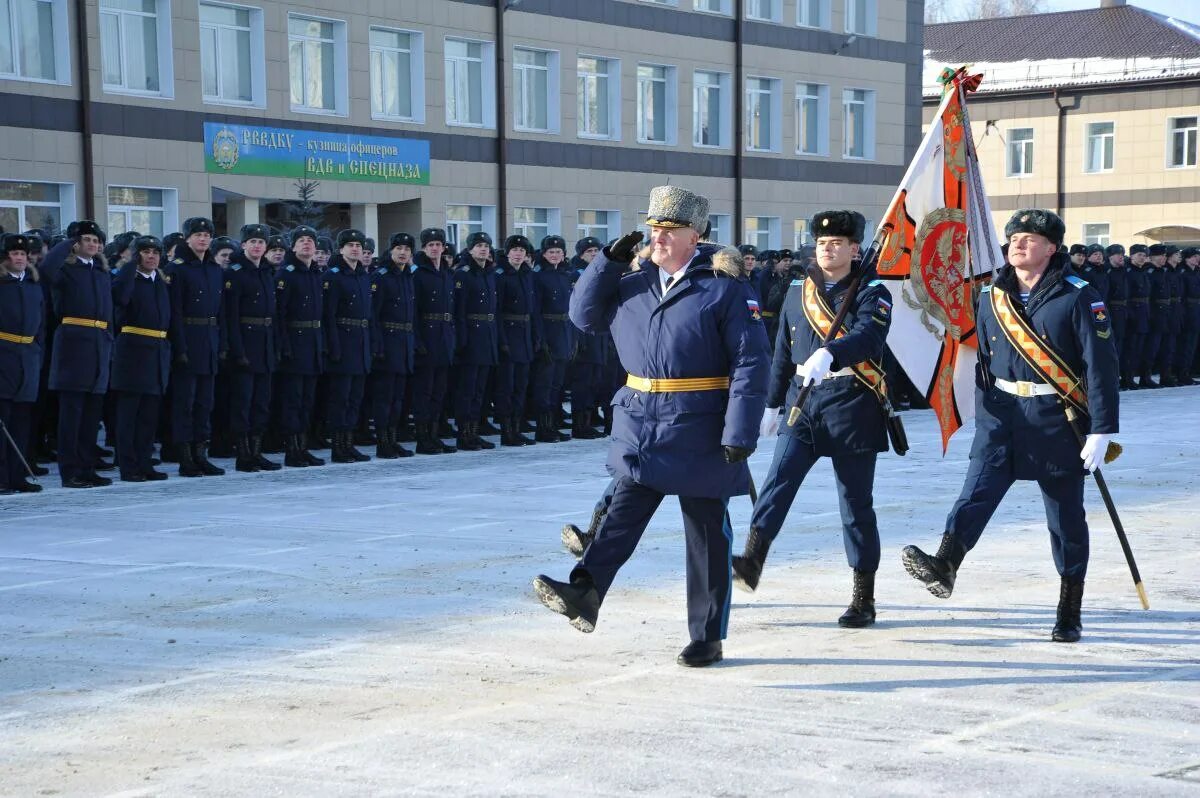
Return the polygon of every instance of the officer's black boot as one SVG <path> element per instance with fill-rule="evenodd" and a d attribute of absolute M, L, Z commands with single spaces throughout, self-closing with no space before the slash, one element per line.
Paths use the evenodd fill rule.
<path fill-rule="evenodd" d="M 472 422 L 472 434 L 475 440 L 483 450 L 494 450 L 497 445 L 482 437 L 483 434 L 480 422 Z M 496 430 L 497 434 L 500 431 Z"/>
<path fill-rule="evenodd" d="M 399 444 L 400 428 L 394 425 L 386 430 L 393 449 L 398 457 L 403 458 L 411 457 L 414 455 L 413 451 L 407 449 Z"/>
<path fill-rule="evenodd" d="M 341 464 L 358 462 L 350 451 L 351 439 L 352 432 L 346 431 L 334 431 L 332 437 L 331 462 Z"/>
<path fill-rule="evenodd" d="M 458 434 L 456 440 L 458 450 L 465 451 L 477 451 L 483 448 L 475 440 L 471 432 L 471 423 L 460 419 L 457 424 L 458 428 Z"/>
<path fill-rule="evenodd" d="M 563 526 L 561 533 L 561 540 L 565 548 L 578 558 L 582 556 L 587 547 L 595 540 L 607 511 L 603 508 L 596 507 L 593 512 L 588 530 L 584 532 L 571 523 Z"/>
<path fill-rule="evenodd" d="M 1060 598 L 1057 610 L 1057 620 L 1052 632 L 1052 640 L 1056 642 L 1076 642 L 1080 640 L 1082 628 L 1081 619 L 1081 605 L 1084 586 L 1083 580 L 1065 578 L 1061 579 Z"/>
<path fill-rule="evenodd" d="M 209 461 L 207 455 L 208 447 L 206 442 L 193 443 L 192 455 L 196 465 L 201 471 L 204 476 L 220 476 L 226 474 L 225 470 L 215 465 Z"/>
<path fill-rule="evenodd" d="M 254 458 L 252 446 L 248 435 L 240 434 L 236 437 L 235 445 L 236 455 L 235 470 L 239 472 L 256 472 L 260 470 L 256 459 Z"/>
<path fill-rule="evenodd" d="M 500 442 L 502 447 L 522 446 L 523 445 L 517 438 L 514 425 L 512 418 L 501 418 L 501 437 Z"/>
<path fill-rule="evenodd" d="M 351 456 L 354 462 L 369 462 L 372 458 L 356 448 L 355 444 L 356 434 L 352 429 L 344 433 L 343 439 L 345 452 Z M 372 434 L 371 439 L 373 445 L 376 439 Z"/>
<path fill-rule="evenodd" d="M 392 436 L 393 428 L 382 428 L 376 431 L 377 440 L 375 457 L 378 459 L 396 459 L 400 456 L 398 452 Z"/>
<path fill-rule="evenodd" d="M 874 624 L 876 617 L 874 598 L 874 591 L 875 573 L 855 570 L 854 574 L 852 599 L 850 605 L 838 620 L 840 626 L 846 628 L 861 628 Z"/>
<path fill-rule="evenodd" d="M 304 445 L 305 438 L 302 433 L 298 438 L 298 444 L 301 448 L 301 453 L 305 460 L 308 466 L 321 466 L 325 465 L 325 460 L 312 454 Z"/>
<path fill-rule="evenodd" d="M 260 435 L 252 435 L 250 439 L 252 450 L 252 455 L 259 470 L 264 471 L 277 471 L 281 469 L 281 465 L 264 457 L 262 452 L 263 442 L 263 437 Z"/>
<path fill-rule="evenodd" d="M 597 432 L 592 425 L 591 418 L 591 410 L 573 410 L 571 434 L 573 438 L 586 440 L 597 439 L 603 437 L 601 433 Z"/>
<path fill-rule="evenodd" d="M 1153 380 L 1149 371 L 1145 371 L 1141 374 L 1140 381 L 1140 387 L 1154 389 L 1159 388 L 1162 386 Z"/>
<path fill-rule="evenodd" d="M 556 580 L 544 575 L 539 575 L 532 583 L 538 599 L 548 608 L 567 617 L 573 627 L 585 633 L 593 632 L 598 619 L 600 598 L 591 578 L 586 572 L 577 571 L 571 575 L 570 583 Z"/>
<path fill-rule="evenodd" d="M 924 583 L 929 592 L 938 598 L 949 598 L 953 590 L 957 570 L 965 557 L 966 551 L 958 540 L 947 531 L 943 536 L 937 554 L 933 556 L 928 555 L 915 546 L 906 546 L 902 552 L 902 560 L 905 568 L 912 577 Z"/>
<path fill-rule="evenodd" d="M 176 455 L 179 465 L 178 475 L 182 477 L 201 477 L 205 475 L 194 459 L 192 445 L 184 443 L 176 446 Z"/>
<path fill-rule="evenodd" d="M 522 434 L 521 421 L 520 414 L 516 414 L 511 417 L 511 422 L 514 432 L 515 439 L 522 445 L 530 446 L 536 444 L 535 440 Z"/>
<path fill-rule="evenodd" d="M 443 445 L 436 435 L 437 422 L 416 423 L 416 434 L 417 438 L 416 453 L 432 455 L 437 454 L 441 454 L 445 451 Z"/>
<path fill-rule="evenodd" d="M 308 459 L 302 445 L 302 435 L 292 434 L 284 436 L 286 449 L 284 465 L 288 467 L 305 467 L 309 466 Z"/>
<path fill-rule="evenodd" d="M 760 532 L 757 528 L 751 526 L 743 555 L 732 557 L 732 564 L 734 585 L 745 592 L 754 592 L 757 588 L 769 549 L 771 543 Z"/>
<path fill-rule="evenodd" d="M 722 642 L 718 641 L 693 641 L 681 651 L 676 660 L 678 664 L 687 667 L 704 667 L 721 661 L 723 657 Z"/>
<path fill-rule="evenodd" d="M 483 436 L 494 436 L 501 433 L 501 429 L 489 422 L 485 415 L 479 421 L 476 425 L 477 427 L 477 433 Z"/>

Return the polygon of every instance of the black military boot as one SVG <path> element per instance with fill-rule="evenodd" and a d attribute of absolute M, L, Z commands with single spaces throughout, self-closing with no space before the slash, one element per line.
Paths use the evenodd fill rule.
<path fill-rule="evenodd" d="M 284 465 L 288 467 L 308 467 L 310 464 L 302 445 L 302 435 L 292 434 L 284 436 L 286 449 Z"/>
<path fill-rule="evenodd" d="M 206 442 L 198 442 L 193 444 L 192 449 L 192 455 L 196 465 L 200 469 L 204 476 L 220 476 L 226 474 L 225 470 L 215 465 L 209 461 L 207 456 L 208 448 Z"/>
<path fill-rule="evenodd" d="M 1057 642 L 1065 642 L 1074 643 L 1080 640 L 1082 628 L 1081 619 L 1081 607 L 1084 585 L 1083 580 L 1063 577 L 1061 581 L 1059 603 L 1057 609 L 1057 620 L 1052 632 L 1052 641 Z"/>
<path fill-rule="evenodd" d="M 957 570 L 965 557 L 966 551 L 958 540 L 947 531 L 943 536 L 937 554 L 933 556 L 928 555 L 915 546 L 906 546 L 902 552 L 902 560 L 905 568 L 912 577 L 924 583 L 929 592 L 938 598 L 949 598 L 953 590 Z"/>
<path fill-rule="evenodd" d="M 1147 388 L 1152 389 L 1156 389 L 1161 387 L 1161 385 L 1153 380 L 1151 374 L 1148 372 L 1143 372 L 1140 377 L 1139 387 L 1145 389 Z"/>
<path fill-rule="evenodd" d="M 771 543 L 760 532 L 757 528 L 751 526 L 743 555 L 732 557 L 732 567 L 735 586 L 746 592 L 754 592 L 757 588 L 769 549 Z"/>
<path fill-rule="evenodd" d="M 298 444 L 301 448 L 301 453 L 307 463 L 308 466 L 321 466 L 325 465 L 325 460 L 312 454 L 307 447 L 304 446 L 305 438 L 302 433 L 298 438 Z"/>
<path fill-rule="evenodd" d="M 377 431 L 376 453 L 375 458 L 390 460 L 400 457 L 396 446 L 392 437 L 393 428 L 382 428 Z"/>
<path fill-rule="evenodd" d="M 515 439 L 519 441 L 521 445 L 531 446 L 537 443 L 532 439 L 522 434 L 521 418 L 520 414 L 516 414 L 511 417 L 511 422 L 514 432 Z"/>
<path fill-rule="evenodd" d="M 509 447 L 522 446 L 523 444 L 518 438 L 515 426 L 511 418 L 501 418 L 501 435 L 500 442 L 502 447 Z"/>
<path fill-rule="evenodd" d="M 403 458 L 411 457 L 415 454 L 410 450 L 400 445 L 399 441 L 400 433 L 400 427 L 394 426 L 386 430 L 392 447 L 398 457 Z"/>
<path fill-rule="evenodd" d="M 555 412 L 552 410 L 539 414 L 535 436 L 535 441 L 541 443 L 551 443 L 565 441 L 571 438 L 561 433 L 555 424 Z"/>
<path fill-rule="evenodd" d="M 606 508 L 595 508 L 587 532 L 581 531 L 578 527 L 572 524 L 564 525 L 561 532 L 561 540 L 565 548 L 578 558 L 582 556 L 586 549 L 596 537 L 607 512 Z"/>
<path fill-rule="evenodd" d="M 356 433 L 352 430 L 343 433 L 344 451 L 352 457 L 354 462 L 369 462 L 372 457 L 357 449 L 355 444 L 356 440 Z M 373 445 L 377 439 L 372 434 L 371 439 L 372 443 L 363 445 Z"/>
<path fill-rule="evenodd" d="M 472 422 L 471 429 L 474 440 L 483 450 L 494 450 L 497 445 L 482 437 L 483 434 L 480 422 Z"/>
<path fill-rule="evenodd" d="M 476 425 L 478 434 L 482 436 L 493 436 L 501 434 L 501 429 L 489 422 L 485 415 L 480 419 Z"/>
<path fill-rule="evenodd" d="M 839 626 L 846 628 L 862 628 L 874 624 L 876 617 L 874 598 L 874 591 L 875 573 L 854 570 L 852 599 L 850 605 L 838 620 Z"/>
<path fill-rule="evenodd" d="M 591 578 L 586 572 L 578 571 L 571 575 L 571 582 L 561 582 L 540 574 L 533 582 L 533 587 L 538 598 L 546 607 L 568 618 L 572 626 L 584 633 L 593 632 L 597 622 L 600 598 Z"/>
<path fill-rule="evenodd" d="M 693 641 L 681 651 L 676 660 L 678 664 L 687 667 L 705 667 L 721 661 L 723 657 L 722 642 L 718 641 Z"/>
<path fill-rule="evenodd" d="M 446 443 L 440 439 L 444 438 L 456 438 L 457 434 L 447 421 L 444 421 L 440 424 L 435 422 L 432 426 L 432 434 L 441 441 L 442 448 L 445 453 L 454 453 L 458 451 L 457 445 Z M 443 424 L 445 428 L 450 430 L 449 434 L 444 436 L 441 433 L 443 428 Z"/>
<path fill-rule="evenodd" d="M 444 453 L 444 446 L 440 440 L 436 437 L 437 422 L 416 423 L 416 434 L 417 438 L 416 453 L 432 455 Z"/>
<path fill-rule="evenodd" d="M 250 439 L 252 450 L 252 455 L 259 470 L 264 471 L 277 471 L 281 469 L 281 465 L 264 457 L 262 452 L 263 438 L 261 435 L 253 435 Z"/>
<path fill-rule="evenodd" d="M 352 433 L 348 431 L 334 431 L 332 435 L 331 463 L 339 464 L 353 463 L 358 462 L 350 450 Z"/>
<path fill-rule="evenodd" d="M 179 465 L 178 475 L 182 477 L 201 477 L 205 475 L 196 462 L 193 455 L 193 450 L 190 444 L 183 443 L 176 446 L 176 455 Z"/>
<path fill-rule="evenodd" d="M 236 438 L 235 445 L 236 457 L 235 466 L 235 470 L 239 472 L 256 472 L 260 469 L 253 455 L 253 449 L 248 435 L 240 434 Z"/>
<path fill-rule="evenodd" d="M 1174 375 L 1168 372 L 1165 372 L 1160 375 L 1160 387 L 1178 387 L 1179 384 Z"/>
<path fill-rule="evenodd" d="M 458 432 L 456 440 L 457 448 L 462 451 L 479 451 L 483 447 L 477 443 L 471 433 L 471 426 L 470 422 L 460 420 L 457 425 L 458 427 Z"/>
<path fill-rule="evenodd" d="M 571 434 L 573 438 L 578 439 L 590 440 L 604 437 L 601 433 L 597 432 L 592 425 L 591 414 L 591 410 L 580 410 L 572 412 L 572 421 Z"/>
<path fill-rule="evenodd" d="M 455 438 L 458 434 L 454 428 L 452 427 L 448 418 L 442 417 L 436 425 L 436 437 L 443 439 Z"/>

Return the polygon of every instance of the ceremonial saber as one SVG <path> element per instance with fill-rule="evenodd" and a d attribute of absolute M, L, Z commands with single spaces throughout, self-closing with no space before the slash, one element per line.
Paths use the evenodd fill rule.
<path fill-rule="evenodd" d="M 37 478 L 16 443 L 3 421 L 0 421 L 0 430 L 6 439 L 32 481 L 36 482 Z"/>
<path fill-rule="evenodd" d="M 1119 517 L 1112 498 L 1098 465 L 1092 472 L 1113 524 L 1130 571 L 1143 609 L 1149 610 L 1150 606 L 1146 592 L 1125 531 Z M 1085 443 L 1085 437 L 1077 426 L 1078 415 L 1074 408 L 1068 407 L 1065 410 L 1068 422 L 1082 448 Z M 1106 462 L 1111 461 L 1106 452 L 1105 457 Z"/>

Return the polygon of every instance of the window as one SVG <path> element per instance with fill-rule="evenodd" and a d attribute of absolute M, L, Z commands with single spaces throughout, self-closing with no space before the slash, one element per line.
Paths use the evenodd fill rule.
<path fill-rule="evenodd" d="M 514 126 L 516 130 L 539 132 L 556 132 L 558 128 L 558 101 L 559 95 L 558 82 L 558 53 L 524 48 L 514 48 Z"/>
<path fill-rule="evenodd" d="M 869 36 L 876 36 L 876 0 L 846 0 L 845 29 L 847 33 Z"/>
<path fill-rule="evenodd" d="M 292 110 L 312 113 L 345 114 L 347 98 L 346 83 L 346 38 L 344 22 L 293 15 L 288 15 L 289 35 L 290 101 Z"/>
<path fill-rule="evenodd" d="M 826 84 L 802 83 L 796 86 L 796 154 L 815 155 L 828 155 L 829 127 L 829 88 Z"/>
<path fill-rule="evenodd" d="M 488 232 L 490 235 L 495 227 L 495 206 L 463 205 L 446 205 L 446 230 L 448 243 L 452 244 L 461 249 L 462 245 L 470 234 L 476 232 Z"/>
<path fill-rule="evenodd" d="M 1172 168 L 1193 167 L 1197 166 L 1197 146 L 1198 116 L 1171 118 L 1168 123 L 1169 136 L 1168 141 L 1168 166 Z"/>
<path fill-rule="evenodd" d="M 1115 134 L 1113 122 L 1087 123 L 1086 130 L 1086 138 L 1084 171 L 1090 173 L 1111 171 L 1113 166 Z"/>
<path fill-rule="evenodd" d="M 844 139 L 843 156 L 847 158 L 870 159 L 874 157 L 875 91 L 860 89 L 844 89 L 843 94 L 843 133 Z"/>
<path fill-rule="evenodd" d="M 594 210 L 579 210 L 577 216 L 577 238 L 592 236 L 603 242 L 608 242 L 617 235 L 620 230 L 620 214 L 616 211 Z"/>
<path fill-rule="evenodd" d="M 56 81 L 69 74 L 69 65 L 65 62 L 66 54 L 70 49 L 59 37 L 65 38 L 67 32 L 65 0 L 0 0 L 0 77 L 50 81 Z"/>
<path fill-rule="evenodd" d="M 744 243 L 751 244 L 760 250 L 778 248 L 780 237 L 780 217 L 760 217 L 746 217 L 744 228 Z"/>
<path fill-rule="evenodd" d="M 644 143 L 674 144 L 675 134 L 675 115 L 674 84 L 675 68 L 671 66 L 639 64 L 637 74 L 638 85 L 637 108 L 638 114 L 637 131 L 638 141 Z"/>
<path fill-rule="evenodd" d="M 1110 234 L 1110 225 L 1107 223 L 1091 223 L 1083 225 L 1083 232 L 1082 236 L 1084 245 L 1098 244 L 1106 247 L 1111 243 Z"/>
<path fill-rule="evenodd" d="M 693 8 L 697 11 L 717 14 L 728 15 L 732 14 L 732 0 L 694 0 Z"/>
<path fill-rule="evenodd" d="M 424 122 L 424 38 L 422 33 L 411 31 L 373 27 L 369 30 L 371 99 L 372 116 L 376 118 L 418 122 Z"/>
<path fill-rule="evenodd" d="M 170 95 L 173 81 L 169 22 L 171 18 L 168 0 L 100 0 L 101 65 L 104 89 L 110 91 L 133 93 Z M 160 15 L 166 24 L 159 25 Z"/>
<path fill-rule="evenodd" d="M 794 224 L 793 249 L 795 252 L 795 259 L 801 258 L 800 251 L 804 246 L 816 243 L 812 238 L 808 229 L 809 219 L 795 219 Z"/>
<path fill-rule="evenodd" d="M 514 210 L 514 232 L 525 235 L 536 248 L 544 237 L 555 232 L 559 229 L 559 209 L 543 208 L 517 207 Z"/>
<path fill-rule="evenodd" d="M 174 190 L 151 188 L 109 186 L 107 191 L 108 203 L 108 234 L 110 238 L 123 232 L 132 231 L 162 237 L 164 232 L 177 229 L 174 206 Z"/>
<path fill-rule="evenodd" d="M 751 77 L 746 79 L 746 117 L 745 121 L 746 147 L 747 151 L 775 151 L 779 149 L 781 113 L 780 108 L 780 81 L 775 79 Z"/>
<path fill-rule="evenodd" d="M 203 95 L 205 102 L 240 105 L 265 105 L 265 73 L 263 43 L 263 18 L 261 9 L 204 2 L 199 5 L 200 23 L 200 41 Z"/>
<path fill-rule="evenodd" d="M 779 22 L 781 17 L 781 0 L 746 0 L 745 10 L 746 18 L 752 20 L 771 22 Z"/>
<path fill-rule="evenodd" d="M 731 76 L 727 73 L 696 71 L 693 76 L 693 145 L 704 147 L 728 147 L 731 136 L 728 122 L 727 99 Z"/>
<path fill-rule="evenodd" d="M 1033 174 L 1033 128 L 1021 128 L 1008 130 L 1007 161 L 1007 176 L 1027 176 Z"/>
<path fill-rule="evenodd" d="M 831 16 L 830 0 L 797 0 L 797 25 L 805 27 L 827 29 L 831 27 L 830 14 Z"/>
<path fill-rule="evenodd" d="M 582 138 L 590 138 L 620 140 L 619 61 L 580 54 L 577 61 L 577 114 L 578 136 Z"/>
<path fill-rule="evenodd" d="M 9 232 L 40 228 L 53 234 L 61 231 L 65 205 L 69 209 L 73 202 L 69 196 L 71 190 L 69 186 L 47 183 L 38 183 L 18 181 L 0 181 L 0 226 Z M 66 218 L 75 218 L 69 212 Z"/>
<path fill-rule="evenodd" d="M 730 243 L 730 236 L 732 235 L 731 216 L 727 214 L 709 214 L 709 220 L 710 228 L 708 240 L 712 242 L 725 243 Z"/>
<path fill-rule="evenodd" d="M 447 38 L 445 42 L 445 103 L 447 124 L 469 126 L 490 127 L 495 125 L 494 92 L 494 47 L 491 43 Z"/>

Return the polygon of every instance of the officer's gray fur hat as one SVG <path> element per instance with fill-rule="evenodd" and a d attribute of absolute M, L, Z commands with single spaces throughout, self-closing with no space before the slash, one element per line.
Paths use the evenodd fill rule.
<path fill-rule="evenodd" d="M 709 199 L 677 186 L 666 185 L 654 187 L 651 191 L 646 224 L 653 227 L 670 228 L 692 228 L 698 233 L 704 233 L 709 222 Z"/>
<path fill-rule="evenodd" d="M 1005 227 L 1004 234 L 1005 239 L 1009 239 L 1016 233 L 1030 233 L 1040 235 L 1056 245 L 1061 245 L 1065 234 L 1065 224 L 1059 216 L 1051 211 L 1043 209 L 1022 209 L 1015 212 Z"/>

